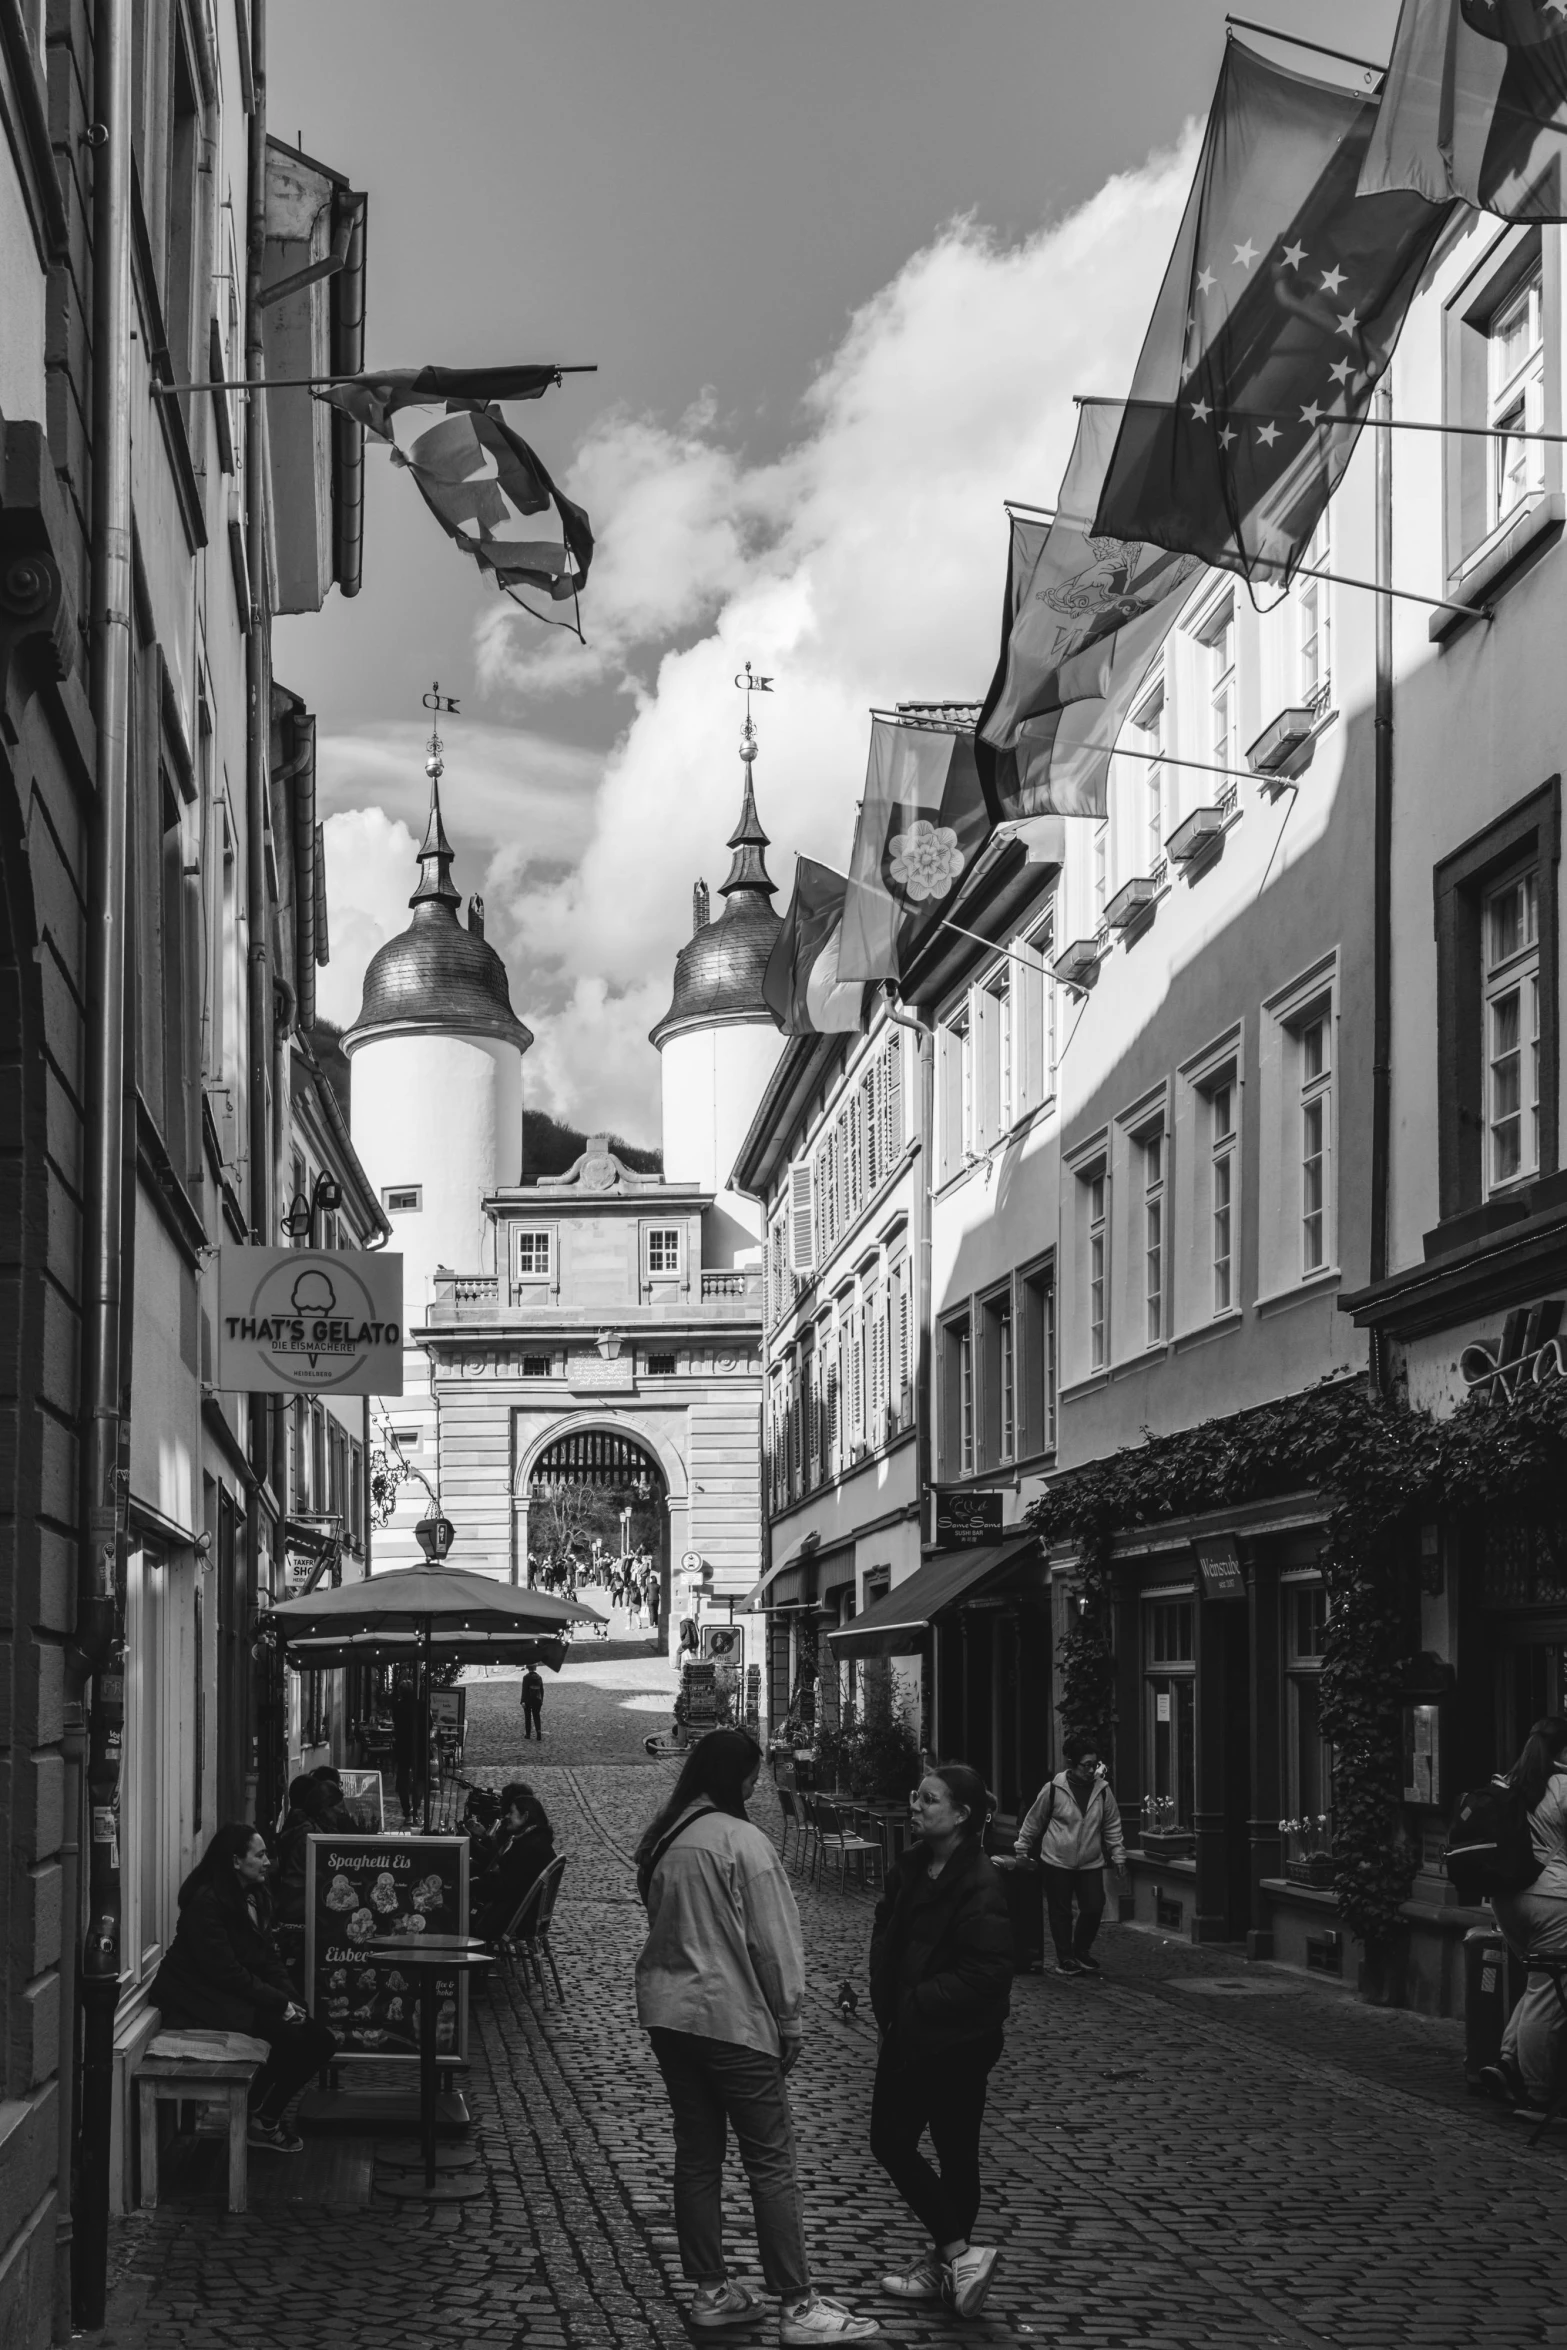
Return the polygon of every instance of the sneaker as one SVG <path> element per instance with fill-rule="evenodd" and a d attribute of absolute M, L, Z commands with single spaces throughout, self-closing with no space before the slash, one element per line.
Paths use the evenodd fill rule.
<path fill-rule="evenodd" d="M 814 2291 L 809 2300 L 791 2310 L 786 2307 L 781 2315 L 780 2342 L 786 2345 L 838 2341 L 860 2341 L 878 2336 L 881 2329 L 875 2319 L 856 2315 L 842 2303 Z"/>
<path fill-rule="evenodd" d="M 1101 1963 L 1089 1953 L 1082 1953 L 1077 1956 L 1076 1963 L 1079 1971 L 1085 1971 L 1093 1975 L 1098 1975 L 1102 1973 Z"/>
<path fill-rule="evenodd" d="M 972 2246 L 945 2266 L 946 2287 L 954 2313 L 963 2317 L 977 2315 L 982 2308 L 989 2290 L 998 2257 L 997 2249 Z"/>
<path fill-rule="evenodd" d="M 253 2114 L 248 2122 L 247 2141 L 250 2148 L 267 2150 L 283 2154 L 297 2154 L 304 2151 L 304 2142 L 302 2137 L 282 2123 L 270 2123 Z"/>
<path fill-rule="evenodd" d="M 906 2268 L 882 2273 L 880 2281 L 882 2290 L 895 2297 L 912 2300 L 932 2300 L 941 2297 L 944 2280 L 944 2269 L 938 2255 L 933 2251 L 919 2255 Z"/>
<path fill-rule="evenodd" d="M 699 2288 L 688 2313 L 692 2325 L 698 2328 L 720 2328 L 747 2322 L 756 2312 L 755 2299 L 747 2290 L 729 2279 L 717 2285 Z"/>
<path fill-rule="evenodd" d="M 1057 1962 L 1053 1970 L 1056 1974 L 1064 1976 L 1076 1976 L 1086 1971 L 1081 1963 L 1074 1959 L 1065 1959 Z"/>

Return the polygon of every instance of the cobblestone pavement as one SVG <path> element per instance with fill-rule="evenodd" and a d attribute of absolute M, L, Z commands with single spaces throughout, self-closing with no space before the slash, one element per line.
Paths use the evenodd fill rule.
<path fill-rule="evenodd" d="M 807 2051 L 792 2081 L 812 2259 L 821 2284 L 879 2312 L 890 2345 L 1040 2343 L 1175 2350 L 1391 2350 L 1406 2344 L 1567 2345 L 1556 2245 L 1567 2143 L 1530 2151 L 1516 2124 L 1464 2097 L 1456 2026 L 1365 2009 L 1342 1993 L 1123 1927 L 1105 1932 L 1103 1980 L 1020 1979 L 1005 2054 L 991 2081 L 982 2232 L 1004 2255 L 985 2316 L 969 2324 L 881 2302 L 874 2281 L 884 2254 L 914 2249 L 915 2231 L 863 2149 L 875 2040 L 865 2007 L 846 2024 L 833 2003 L 845 1977 L 864 1995 L 869 1902 L 857 1892 L 801 1888 L 812 1988 Z M 195 2350 L 261 2343 L 355 2350 L 384 2342 L 587 2350 L 688 2341 L 669 2199 L 670 2138 L 657 2076 L 630 2009 L 630 1970 L 641 1933 L 628 1856 L 672 1769 L 620 1751 L 617 1691 L 603 1689 L 601 1759 L 525 1759 L 571 1859 L 555 1935 L 569 2001 L 541 2012 L 511 1983 L 477 2002 L 471 2085 L 484 2192 L 461 2206 L 397 2206 L 327 2181 L 319 2207 L 262 2201 L 242 2219 L 223 2215 L 215 2186 L 119 2224 L 109 2342 L 124 2350 Z M 760 2283 L 743 2180 L 733 2162 L 725 2185 L 734 2273 Z M 772 2320 L 736 2334 L 742 2344 L 774 2340 Z M 756 1816 L 776 1828 L 776 1807 L 764 1785 Z"/>

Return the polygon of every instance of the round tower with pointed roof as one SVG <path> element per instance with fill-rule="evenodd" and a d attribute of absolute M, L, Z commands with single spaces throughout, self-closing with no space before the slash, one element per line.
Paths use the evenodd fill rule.
<path fill-rule="evenodd" d="M 728 1177 L 784 1042 L 762 996 L 763 975 L 782 924 L 764 857 L 769 842 L 759 820 L 752 781 L 758 743 L 748 714 L 740 746 L 744 780 L 740 819 L 727 844 L 732 853 L 720 916 L 709 920 L 706 884 L 695 886 L 693 936 L 677 955 L 672 1001 L 649 1035 L 661 1054 L 663 1163 L 666 1180 L 694 1182 L 717 1196 L 704 1239 L 704 1260 L 713 1267 L 733 1263 L 755 1251 L 763 1237 L 762 1210 L 730 1189 Z"/>
<path fill-rule="evenodd" d="M 361 1010 L 342 1042 L 353 1063 L 351 1102 L 353 1142 L 393 1222 L 393 1245 L 404 1257 L 405 1321 L 422 1322 L 438 1265 L 459 1273 L 493 1273 L 494 1227 L 482 1203 L 499 1188 L 518 1184 L 522 1167 L 522 1059 L 534 1038 L 512 1009 L 506 965 L 484 936 L 482 900 L 474 896 L 464 925 L 440 803 L 441 744 L 435 737 L 427 764 L 432 798 L 408 927 L 376 952 L 366 971 Z"/>

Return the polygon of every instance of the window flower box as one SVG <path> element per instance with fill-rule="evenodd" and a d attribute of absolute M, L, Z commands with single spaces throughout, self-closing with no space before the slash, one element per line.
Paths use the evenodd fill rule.
<path fill-rule="evenodd" d="M 1109 929 L 1123 934 L 1135 931 L 1151 918 L 1161 887 L 1160 882 L 1152 875 L 1131 878 L 1118 890 L 1105 909 L 1104 921 Z"/>
<path fill-rule="evenodd" d="M 1188 868 L 1197 868 L 1216 854 L 1222 842 L 1226 825 L 1226 815 L 1217 805 L 1195 809 L 1172 833 L 1166 845 L 1167 858 L 1171 863 Z"/>
<path fill-rule="evenodd" d="M 1334 1881 L 1334 1862 L 1331 1853 L 1318 1851 L 1298 1858 L 1287 1858 L 1285 1862 L 1285 1877 L 1287 1882 L 1317 1888 L 1331 1888 Z"/>
<path fill-rule="evenodd" d="M 1141 1849 L 1147 1858 L 1170 1860 L 1192 1857 L 1195 1847 L 1195 1833 L 1189 1829 L 1144 1827 L 1141 1837 Z"/>
<path fill-rule="evenodd" d="M 1103 950 L 1098 938 L 1073 940 L 1054 960 L 1051 966 L 1051 975 L 1058 983 L 1085 993 L 1097 980 Z"/>

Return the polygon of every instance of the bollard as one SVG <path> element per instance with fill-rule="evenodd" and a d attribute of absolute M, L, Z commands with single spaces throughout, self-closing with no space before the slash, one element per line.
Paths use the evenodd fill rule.
<path fill-rule="evenodd" d="M 1503 2029 L 1511 2007 L 1508 1989 L 1508 1952 L 1504 1937 L 1495 1927 L 1478 1927 L 1466 1932 L 1463 1949 L 1464 1971 L 1465 2073 L 1470 2090 L 1478 2090 L 1483 2069 L 1499 2063 Z"/>

